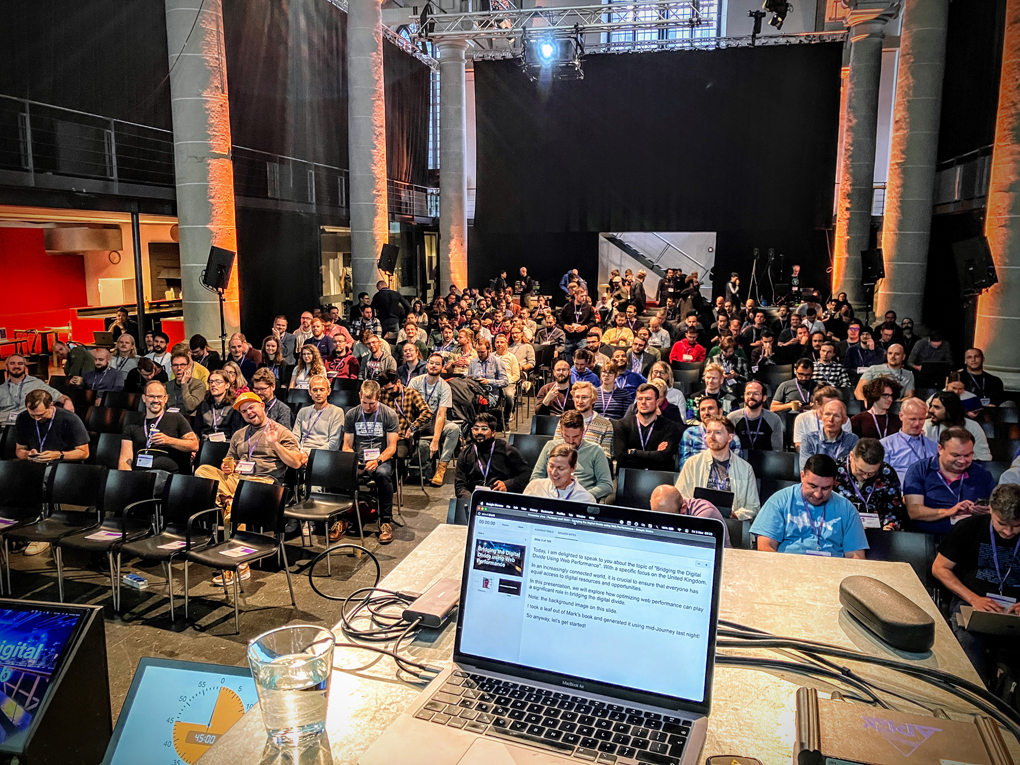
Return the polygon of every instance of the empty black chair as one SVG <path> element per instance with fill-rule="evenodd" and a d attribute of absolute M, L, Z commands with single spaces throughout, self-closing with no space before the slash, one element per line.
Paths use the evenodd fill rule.
<path fill-rule="evenodd" d="M 545 445 L 552 440 L 552 436 L 525 434 L 511 434 L 508 439 L 508 443 L 516 448 L 521 454 L 527 464 L 534 469 Z"/>
<path fill-rule="evenodd" d="M 226 441 L 220 442 L 205 440 L 200 446 L 195 466 L 208 465 L 212 466 L 218 469 L 229 451 L 230 443 Z"/>
<path fill-rule="evenodd" d="M 294 388 L 287 391 L 286 402 L 296 411 L 300 408 L 306 406 L 311 405 L 313 402 L 307 389 L 300 389 Z"/>
<path fill-rule="evenodd" d="M 1020 411 L 1015 406 L 1004 406 L 994 407 L 986 407 L 984 410 L 984 417 L 991 422 L 998 423 L 1016 423 L 1020 422 Z"/>
<path fill-rule="evenodd" d="M 329 395 L 328 402 L 345 410 L 345 411 L 360 404 L 360 399 L 358 391 L 347 388 L 334 388 Z"/>
<path fill-rule="evenodd" d="M 362 380 L 355 378 L 340 378 L 338 377 L 333 379 L 332 384 L 332 391 L 341 391 L 341 390 L 353 392 L 356 394 L 360 389 Z M 357 397 L 355 394 L 355 400 Z"/>
<path fill-rule="evenodd" d="M 141 397 L 140 393 L 121 391 L 107 391 L 102 396 L 102 406 L 107 407 L 116 408 L 133 411 L 137 411 Z"/>
<path fill-rule="evenodd" d="M 988 439 L 988 442 L 993 461 L 997 461 L 1012 462 L 1017 453 L 1020 448 L 1020 440 L 1008 439 Z"/>
<path fill-rule="evenodd" d="M 901 531 L 884 531 L 880 529 L 869 528 L 865 530 L 869 546 L 866 556 L 871 560 L 909 563 L 928 592 L 932 592 L 939 586 L 930 571 L 936 556 L 935 536 L 925 533 Z"/>
<path fill-rule="evenodd" d="M 105 407 L 90 406 L 84 419 L 86 428 L 89 432 L 108 433 L 121 433 L 123 429 L 124 410 Z"/>
<path fill-rule="evenodd" d="M 795 481 L 799 480 L 798 463 L 798 454 L 789 452 L 777 452 L 752 450 L 748 454 L 748 461 L 754 471 L 756 477 L 760 479 L 767 477 Z"/>
<path fill-rule="evenodd" d="M 658 485 L 674 485 L 679 477 L 679 473 L 663 471 L 642 470 L 630 468 L 623 468 L 619 474 L 615 504 L 636 509 L 650 509 L 650 498 L 653 491 Z"/>
<path fill-rule="evenodd" d="M 35 462 L 11 460 L 0 462 L 0 534 L 4 539 L 2 565 L 6 566 L 7 592 L 11 593 L 9 556 L 6 536 L 8 532 L 36 522 L 42 512 L 44 496 L 44 474 L 47 466 Z M 0 579 L 0 589 L 2 589 L 2 579 Z"/>
<path fill-rule="evenodd" d="M 0 429 L 0 460 L 5 460 L 7 461 L 16 460 L 17 430 L 12 424 L 8 426 Z"/>
<path fill-rule="evenodd" d="M 115 564 L 114 551 L 125 543 L 145 536 L 153 530 L 154 516 L 156 508 L 153 495 L 157 474 L 151 471 L 128 471 L 112 470 L 107 473 L 102 503 L 103 518 L 98 527 L 65 535 L 56 540 L 55 546 L 61 549 L 79 550 L 91 553 L 106 553 L 111 577 L 111 590 L 115 612 L 119 612 L 120 574 L 119 567 Z M 58 571 L 58 577 L 62 578 L 62 566 Z M 101 533 L 103 538 L 93 538 Z"/>
<path fill-rule="evenodd" d="M 554 415 L 535 415 L 532 420 L 531 429 L 531 435 L 537 435 L 550 436 L 554 435 L 557 426 L 559 422 L 559 417 Z"/>
<path fill-rule="evenodd" d="M 1010 462 L 1002 461 L 983 462 L 982 464 L 990 473 L 994 481 L 997 485 L 1003 473 L 1010 468 Z"/>
<path fill-rule="evenodd" d="M 108 469 L 102 466 L 74 463 L 58 463 L 49 479 L 46 494 L 46 506 L 42 515 L 35 523 L 22 526 L 10 532 L 5 538 L 32 543 L 56 543 L 60 538 L 98 525 L 101 519 L 105 486 Z M 64 601 L 61 552 L 59 547 L 54 547 L 54 556 L 58 577 L 58 591 L 60 602 Z M 86 510 L 64 510 L 63 505 L 85 506 Z"/>
<path fill-rule="evenodd" d="M 673 362 L 673 369 L 674 383 L 683 386 L 682 390 L 687 394 L 696 386 L 699 384 L 703 374 L 700 368 L 680 369 L 676 368 L 677 363 Z"/>
<path fill-rule="evenodd" d="M 449 501 L 447 520 L 447 524 L 467 526 L 469 518 L 470 498 L 459 498 L 453 497 Z"/>
<path fill-rule="evenodd" d="M 284 486 L 244 480 L 238 484 L 231 507 L 230 525 L 230 536 L 228 540 L 199 549 L 193 547 L 192 525 L 190 520 L 186 536 L 188 547 L 184 554 L 185 560 L 185 613 L 187 619 L 189 598 L 188 587 L 188 565 L 193 562 L 220 570 L 233 571 L 235 634 L 240 634 L 238 595 L 239 579 L 238 570 L 240 566 L 279 554 L 282 558 L 292 602 L 292 606 L 296 606 L 283 537 L 284 517 Z M 224 554 L 240 548 L 251 551 L 237 556 Z M 274 537 L 249 529 L 261 529 L 274 532 Z M 249 530 L 239 530 L 243 524 Z"/>
<path fill-rule="evenodd" d="M 705 362 L 685 362 L 671 361 L 670 365 L 674 373 L 674 379 L 677 371 L 694 371 L 698 372 L 699 378 L 705 366 Z"/>
<path fill-rule="evenodd" d="M 137 410 L 125 410 L 122 422 L 122 429 L 135 425 L 141 425 L 144 423 L 145 413 Z"/>
<path fill-rule="evenodd" d="M 171 620 L 174 621 L 173 576 L 172 566 L 175 557 L 184 553 L 190 546 L 199 547 L 207 544 L 217 524 L 218 516 L 213 511 L 219 511 L 215 504 L 219 484 L 215 480 L 183 475 L 172 475 L 165 485 L 161 497 L 152 502 L 158 503 L 161 526 L 156 534 L 126 543 L 118 548 L 115 570 L 120 571 L 122 556 L 136 557 L 148 561 L 159 561 L 166 564 Z M 197 526 L 206 531 L 206 539 L 189 539 L 189 522 L 202 520 Z M 119 609 L 119 594 L 116 602 Z"/>
<path fill-rule="evenodd" d="M 359 489 L 357 457 L 356 453 L 312 449 L 305 471 L 306 481 L 306 499 L 285 509 L 285 517 L 303 522 L 322 522 L 325 526 L 325 543 L 328 547 L 328 532 L 334 518 L 357 506 Z M 361 514 L 356 512 L 360 541 L 363 547 L 364 541 Z M 327 554 L 327 567 L 330 558 Z"/>
<path fill-rule="evenodd" d="M 863 411 L 863 406 L 861 401 L 851 394 L 847 400 L 845 401 L 848 415 L 849 418 L 855 416 Z"/>
<path fill-rule="evenodd" d="M 119 466 L 122 435 L 113 433 L 91 433 L 90 438 L 90 452 L 87 464 L 103 466 L 111 470 L 117 470 Z"/>
<path fill-rule="evenodd" d="M 736 518 L 731 517 L 724 519 L 729 535 L 731 544 L 733 548 L 742 549 L 751 549 L 751 535 L 750 533 L 751 521 L 742 521 Z"/>
<path fill-rule="evenodd" d="M 798 481 L 768 477 L 759 479 L 759 496 L 762 504 L 775 493 L 787 487 L 800 485 Z"/>

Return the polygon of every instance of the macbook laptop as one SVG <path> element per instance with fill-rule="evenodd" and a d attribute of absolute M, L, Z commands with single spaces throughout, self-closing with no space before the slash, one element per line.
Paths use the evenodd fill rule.
<path fill-rule="evenodd" d="M 971 606 L 961 606 L 959 624 L 969 631 L 995 635 L 1020 636 L 1020 616 L 1013 614 L 976 611 Z"/>
<path fill-rule="evenodd" d="M 98 347 L 112 348 L 115 344 L 113 337 L 113 333 L 108 331 L 93 331 L 94 339 L 94 344 Z"/>
<path fill-rule="evenodd" d="M 478 490 L 472 495 L 453 662 L 359 759 L 360 765 L 535 765 L 593 762 L 603 765 L 695 765 L 704 743 L 711 700 L 724 526 L 716 520 Z"/>

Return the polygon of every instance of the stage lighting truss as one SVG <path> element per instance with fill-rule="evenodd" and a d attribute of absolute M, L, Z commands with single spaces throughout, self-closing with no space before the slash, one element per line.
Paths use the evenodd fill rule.
<path fill-rule="evenodd" d="M 555 36 L 544 31 L 524 34 L 520 64 L 531 80 L 548 79 L 583 79 L 582 61 L 584 54 L 583 42 L 576 30 L 569 36 Z"/>

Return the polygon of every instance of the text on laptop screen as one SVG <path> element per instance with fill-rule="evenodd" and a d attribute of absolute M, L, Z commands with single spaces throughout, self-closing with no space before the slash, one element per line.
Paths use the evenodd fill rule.
<path fill-rule="evenodd" d="M 81 617 L 81 613 L 11 608 L 1 608 L 0 613 L 0 740 L 5 748 L 16 747 L 37 716 L 56 672 L 60 665 L 69 642 Z"/>
<path fill-rule="evenodd" d="M 618 521 L 561 513 L 542 514 L 486 503 L 474 515 L 467 585 L 464 590 L 460 653 L 698 703 L 705 701 L 711 627 L 716 544 L 712 535 L 698 536 L 697 532 L 641 528 Z"/>

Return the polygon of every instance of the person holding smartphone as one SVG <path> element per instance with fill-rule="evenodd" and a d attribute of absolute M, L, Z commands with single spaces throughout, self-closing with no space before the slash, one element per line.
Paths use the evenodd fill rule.
<path fill-rule="evenodd" d="M 82 421 L 72 412 L 56 406 L 50 393 L 42 389 L 36 389 L 27 393 L 25 399 L 26 410 L 18 415 L 16 421 L 17 438 L 16 443 L 16 459 L 46 462 L 65 460 L 70 461 L 87 459 L 89 455 L 89 436 Z"/>

